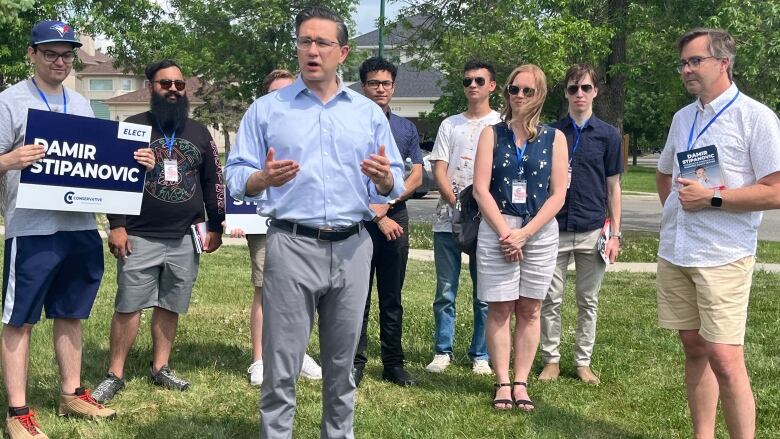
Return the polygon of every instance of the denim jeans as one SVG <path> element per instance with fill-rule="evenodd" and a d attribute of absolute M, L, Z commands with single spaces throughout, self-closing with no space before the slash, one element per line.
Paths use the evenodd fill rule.
<path fill-rule="evenodd" d="M 436 354 L 448 354 L 452 357 L 456 314 L 456 298 L 459 285 L 461 266 L 461 252 L 451 232 L 434 232 L 434 254 L 437 282 L 436 291 L 433 306 L 433 311 L 435 323 L 434 348 Z M 477 269 L 475 256 L 469 258 L 469 269 L 472 282 L 472 301 L 474 318 L 472 338 L 468 354 L 471 360 L 488 359 L 488 355 L 485 336 L 485 325 L 488 306 L 486 302 L 480 301 L 477 297 Z"/>

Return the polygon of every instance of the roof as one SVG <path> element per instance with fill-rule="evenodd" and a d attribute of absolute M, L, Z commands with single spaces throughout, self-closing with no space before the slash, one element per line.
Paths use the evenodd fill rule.
<path fill-rule="evenodd" d="M 442 73 L 434 69 L 419 70 L 410 63 L 397 65 L 398 71 L 396 76 L 394 98 L 409 98 L 424 97 L 437 98 L 441 96 L 442 92 L 439 83 L 442 78 Z M 351 84 L 350 88 L 362 94 L 361 82 Z"/>
<path fill-rule="evenodd" d="M 93 63 L 83 63 L 85 64 L 84 68 L 77 72 L 78 75 L 128 75 L 134 75 L 134 73 L 126 71 L 122 68 L 121 70 L 114 66 L 114 60 L 109 58 L 105 61 L 101 61 L 96 57 L 90 57 L 97 62 Z"/>
<path fill-rule="evenodd" d="M 415 33 L 415 29 L 424 25 L 432 20 L 432 16 L 422 15 L 416 15 L 388 23 L 385 28 L 384 41 L 384 46 L 393 46 L 404 45 Z M 356 46 L 361 47 L 361 46 L 378 47 L 379 30 L 377 29 L 367 33 L 356 37 L 354 41 Z M 405 20 L 409 22 L 410 26 L 404 24 Z"/>
<path fill-rule="evenodd" d="M 111 58 L 107 55 L 98 50 L 96 51 L 94 56 L 80 48 L 77 50 L 78 58 L 82 64 L 87 65 L 92 65 L 106 62 L 111 61 Z"/>
<path fill-rule="evenodd" d="M 103 100 L 104 103 L 109 104 L 136 104 L 140 103 L 144 104 L 148 104 L 150 100 L 150 93 L 147 87 L 143 87 L 135 91 L 117 96 L 109 99 Z M 201 83 L 196 77 L 186 78 L 187 83 L 186 88 L 190 104 L 202 104 L 206 102 L 202 99 L 194 94 L 200 87 Z"/>

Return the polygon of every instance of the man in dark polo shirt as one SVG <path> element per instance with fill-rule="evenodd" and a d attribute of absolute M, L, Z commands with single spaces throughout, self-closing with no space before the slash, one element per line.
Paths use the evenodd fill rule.
<path fill-rule="evenodd" d="M 371 204 L 370 207 L 376 215 L 373 221 L 363 221 L 373 241 L 373 254 L 371 264 L 371 280 L 368 287 L 373 284 L 373 277 L 376 273 L 379 307 L 381 357 L 384 368 L 382 378 L 402 386 L 412 386 L 416 382 L 405 370 L 403 365 L 404 357 L 401 341 L 402 335 L 403 309 L 401 298 L 409 250 L 409 219 L 405 202 L 422 182 L 422 156 L 417 129 L 412 122 L 392 113 L 389 105 L 395 90 L 396 66 L 381 57 L 371 57 L 361 64 L 360 73 L 363 94 L 380 106 L 388 118 L 393 136 L 407 168 L 405 180 L 405 191 L 397 198 L 391 200 L 386 204 Z M 367 331 L 371 299 L 370 290 L 364 312 L 362 328 L 354 363 L 353 376 L 357 386 L 361 382 L 366 361 Z"/>
<path fill-rule="evenodd" d="M 568 264 L 573 254 L 576 267 L 576 297 L 578 308 L 574 354 L 575 372 L 578 378 L 589 384 L 599 384 L 599 380 L 590 367 L 596 331 L 598 296 L 606 265 L 597 247 L 597 242 L 606 218 L 610 219 L 611 233 L 606 244 L 606 256 L 613 264 L 620 250 L 621 193 L 620 175 L 623 171 L 623 161 L 619 130 L 593 115 L 593 100 L 597 95 L 598 79 L 594 70 L 588 65 L 573 65 L 567 72 L 565 79 L 569 114 L 552 126 L 566 134 L 569 148 L 569 183 L 565 205 L 556 217 L 560 231 L 557 264 L 549 292 L 543 303 L 541 320 L 541 348 L 544 367 L 539 380 L 555 380 L 559 375 L 561 324 L 561 307 L 564 295 Z"/>

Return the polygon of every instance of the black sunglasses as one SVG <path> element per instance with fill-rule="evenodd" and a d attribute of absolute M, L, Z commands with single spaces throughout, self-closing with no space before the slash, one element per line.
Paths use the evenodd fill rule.
<path fill-rule="evenodd" d="M 184 90 L 186 86 L 186 82 L 183 80 L 176 80 L 164 79 L 157 81 L 151 81 L 154 82 L 159 83 L 160 87 L 164 90 L 169 90 L 173 84 L 175 86 L 176 90 L 180 91 Z"/>
<path fill-rule="evenodd" d="M 578 93 L 579 89 L 582 89 L 583 93 L 590 93 L 594 88 L 594 86 L 590 84 L 586 84 L 578 85 L 574 84 L 567 87 L 566 90 L 569 95 L 575 95 Z"/>
<path fill-rule="evenodd" d="M 506 89 L 509 95 L 517 95 L 522 91 L 523 96 L 527 98 L 533 97 L 535 94 L 535 88 L 525 87 L 520 88 L 519 86 L 515 85 L 507 85 Z"/>
<path fill-rule="evenodd" d="M 481 77 L 477 77 L 473 78 L 469 77 L 467 77 L 463 79 L 463 87 L 467 87 L 471 86 L 472 82 L 476 82 L 477 87 L 478 86 L 484 86 L 486 82 L 485 78 Z"/>

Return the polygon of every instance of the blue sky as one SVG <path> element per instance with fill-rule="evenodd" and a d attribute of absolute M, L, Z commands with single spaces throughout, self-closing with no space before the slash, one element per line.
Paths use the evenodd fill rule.
<path fill-rule="evenodd" d="M 360 0 L 356 14 L 352 17 L 356 23 L 356 27 L 357 35 L 361 35 L 376 29 L 376 20 L 378 19 L 380 11 L 380 0 Z M 395 18 L 399 10 L 405 5 L 403 1 L 394 2 L 390 3 L 389 0 L 386 0 L 385 10 L 386 22 Z"/>

